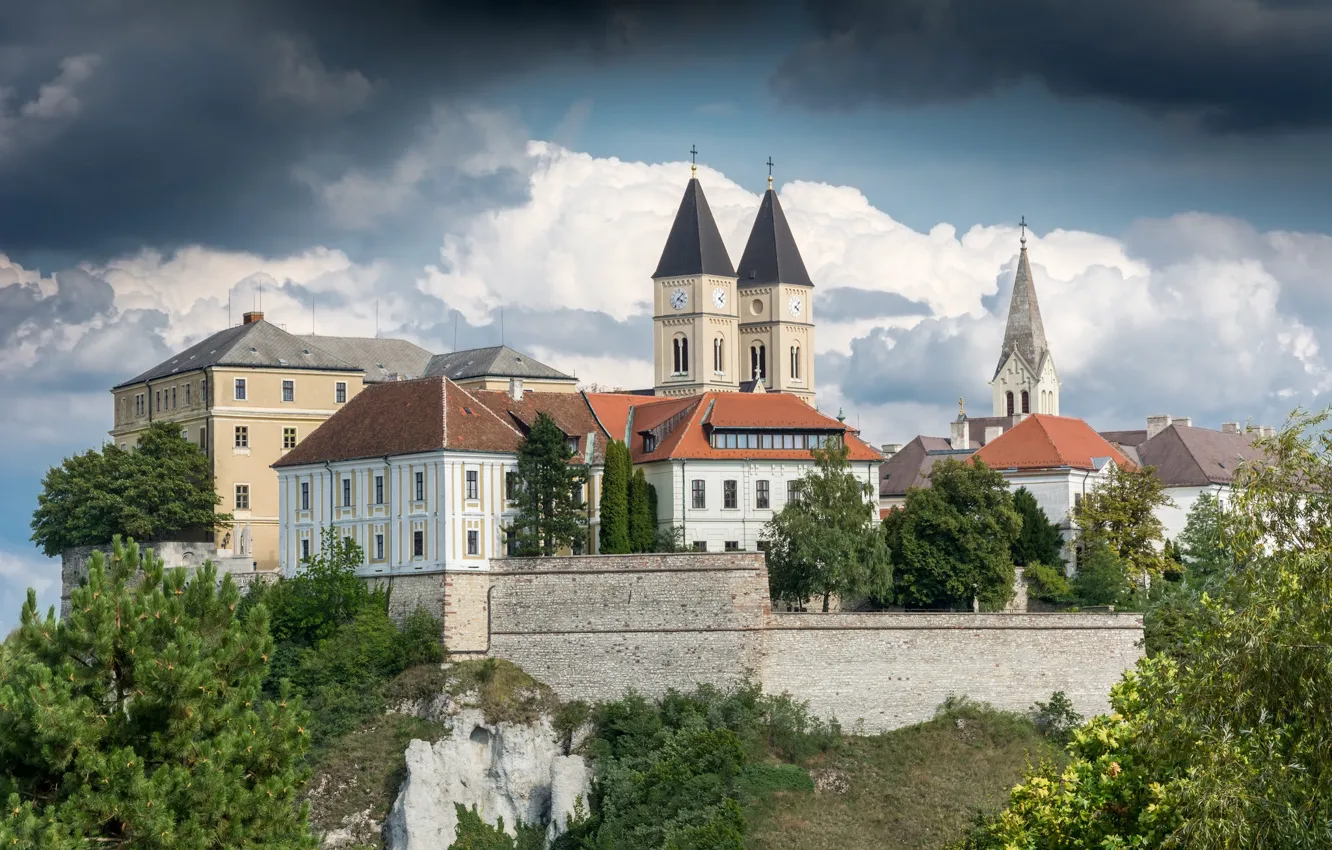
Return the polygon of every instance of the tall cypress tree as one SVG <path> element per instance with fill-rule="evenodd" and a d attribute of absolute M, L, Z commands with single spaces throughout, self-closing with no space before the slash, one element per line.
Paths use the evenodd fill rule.
<path fill-rule="evenodd" d="M 239 847 L 303 850 L 316 847 L 302 799 L 307 773 L 298 766 L 308 748 L 309 716 L 296 698 L 264 699 L 260 691 L 273 645 L 265 606 L 250 607 L 243 621 L 235 615 L 241 597 L 229 575 L 219 585 L 215 566 L 207 564 L 188 580 L 184 570 L 165 571 L 161 559 L 115 537 L 109 560 L 100 551 L 90 558 L 87 584 L 73 590 L 69 618 L 39 617 L 35 593 L 29 589 L 19 628 L 0 648 L 0 797 L 7 801 L 0 815 L 0 846 L 65 848 L 101 846 L 149 849 Z"/>
<path fill-rule="evenodd" d="M 586 467 L 572 464 L 573 450 L 565 434 L 547 414 L 540 413 L 519 449 L 517 467 L 519 516 L 514 524 L 520 554 L 549 556 L 584 539 L 586 527 L 585 508 L 580 492 L 587 479 Z"/>
<path fill-rule="evenodd" d="M 599 540 L 601 554 L 623 554 L 631 551 L 629 506 L 628 448 L 622 441 L 612 440 L 607 447 L 601 487 Z"/>
<path fill-rule="evenodd" d="M 1012 560 L 1015 565 L 1024 566 L 1039 564 L 1062 568 L 1064 540 L 1058 527 L 1051 523 L 1043 509 L 1039 506 L 1034 497 L 1024 486 L 1016 490 L 1013 495 L 1013 507 L 1022 518 L 1022 527 L 1012 548 Z"/>
<path fill-rule="evenodd" d="M 650 552 L 655 548 L 656 525 L 655 514 L 651 513 L 651 503 L 648 486 L 643 470 L 640 468 L 635 470 L 629 480 L 628 504 L 629 512 L 629 533 L 632 551 L 637 553 Z"/>

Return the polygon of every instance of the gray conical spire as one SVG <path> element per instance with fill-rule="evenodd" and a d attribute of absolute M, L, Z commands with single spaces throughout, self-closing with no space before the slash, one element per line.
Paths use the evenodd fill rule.
<path fill-rule="evenodd" d="M 1040 370 L 1042 362 L 1048 351 L 1048 345 L 1039 309 L 1035 287 L 1030 269 L 1024 232 L 1021 242 L 1021 248 L 1000 357 L 995 372 L 996 377 L 1012 352 L 1017 351 L 1032 370 Z"/>
<path fill-rule="evenodd" d="M 742 287 L 782 283 L 807 286 L 813 286 L 774 189 L 770 186 L 765 194 L 738 267 L 738 285 Z"/>
<path fill-rule="evenodd" d="M 652 278 L 705 274 L 734 277 L 734 270 L 698 179 L 692 176 L 687 186 L 658 265 Z"/>

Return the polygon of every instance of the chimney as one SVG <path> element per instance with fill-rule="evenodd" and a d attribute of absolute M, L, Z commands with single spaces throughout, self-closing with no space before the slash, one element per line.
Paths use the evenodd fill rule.
<path fill-rule="evenodd" d="M 1171 423 L 1171 417 L 1168 415 L 1153 415 L 1147 417 L 1147 439 L 1150 439 L 1166 429 Z"/>
<path fill-rule="evenodd" d="M 1240 433 L 1240 423 L 1236 422 L 1224 422 L 1221 426 L 1221 433 L 1236 434 Z"/>
<path fill-rule="evenodd" d="M 885 458 L 890 458 L 902 449 L 902 444 L 881 444 L 881 452 Z"/>
<path fill-rule="evenodd" d="M 264 313 L 260 311 L 251 311 L 243 314 L 243 324 L 245 325 L 264 320 Z"/>
<path fill-rule="evenodd" d="M 991 442 L 996 439 L 1004 433 L 1004 429 L 1002 425 L 990 425 L 985 428 L 983 445 L 987 445 Z"/>
<path fill-rule="evenodd" d="M 951 423 L 950 445 L 953 450 L 970 448 L 968 435 L 969 429 L 968 421 L 965 416 L 960 416 Z"/>
<path fill-rule="evenodd" d="M 1176 417 L 1172 419 L 1171 424 L 1186 427 L 1191 427 L 1191 417 Z"/>
<path fill-rule="evenodd" d="M 524 393 L 523 382 L 521 378 L 511 378 L 510 381 L 509 393 L 512 399 L 516 401 L 522 401 Z"/>

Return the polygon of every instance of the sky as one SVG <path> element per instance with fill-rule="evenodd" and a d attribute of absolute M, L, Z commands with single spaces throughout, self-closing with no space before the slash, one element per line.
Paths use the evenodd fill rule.
<path fill-rule="evenodd" d="M 778 2 L 513 1 L 463 5 L 415 0 L 50 0 L 0 5 L 0 480 L 0 630 L 14 624 L 27 586 L 46 604 L 58 600 L 58 569 L 30 544 L 28 524 L 46 469 L 105 440 L 112 413 L 109 388 L 262 305 L 268 320 L 305 333 L 403 336 L 437 352 L 504 342 L 599 386 L 650 386 L 650 279 L 698 148 L 699 175 L 733 260 L 739 258 L 773 159 L 775 185 L 816 287 L 818 403 L 879 444 L 946 432 L 961 396 L 972 413 L 986 413 L 1018 248 L 1018 220 L 1025 215 L 1040 307 L 1062 384 L 1061 410 L 1103 429 L 1140 426 L 1153 413 L 1278 426 L 1295 406 L 1325 407 L 1332 374 L 1322 348 L 1332 343 L 1332 5 L 1314 0 L 1127 0 L 1098 4 L 1035 0 L 782 0 Z"/>

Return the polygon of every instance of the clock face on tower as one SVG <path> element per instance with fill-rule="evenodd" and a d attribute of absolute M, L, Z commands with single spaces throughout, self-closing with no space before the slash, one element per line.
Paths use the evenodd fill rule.
<path fill-rule="evenodd" d="M 723 288 L 719 287 L 713 290 L 713 298 L 715 306 L 720 309 L 724 307 L 726 303 L 727 291 Z"/>
<path fill-rule="evenodd" d="M 802 306 L 802 300 L 800 296 L 791 296 L 788 303 L 790 312 L 794 316 L 798 316 L 801 314 Z"/>
<path fill-rule="evenodd" d="M 670 299 L 671 306 L 676 310 L 682 310 L 685 306 L 688 299 L 686 290 L 682 288 L 676 288 L 672 293 Z"/>

